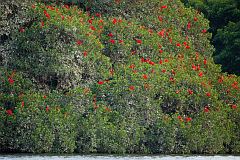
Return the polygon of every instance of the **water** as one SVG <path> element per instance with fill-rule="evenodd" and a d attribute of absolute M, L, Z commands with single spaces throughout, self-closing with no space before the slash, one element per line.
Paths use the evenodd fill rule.
<path fill-rule="evenodd" d="M 53 155 L 55 156 L 43 155 L 21 155 L 17 154 L 19 155 L 0 155 L 0 160 L 240 160 L 240 156 L 218 156 L 220 155 L 212 156 L 165 156 L 167 155 L 161 156 L 121 156 L 101 155 L 80 155 L 82 156 L 76 155 L 71 155 L 59 156 Z"/>

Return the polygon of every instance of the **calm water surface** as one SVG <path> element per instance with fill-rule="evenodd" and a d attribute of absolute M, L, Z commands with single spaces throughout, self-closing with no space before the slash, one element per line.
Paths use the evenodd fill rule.
<path fill-rule="evenodd" d="M 71 155 L 59 156 L 39 155 L 22 155 L 16 154 L 18 155 L 0 155 L 0 160 L 240 160 L 240 156 L 112 156 L 106 155 L 81 155 L 82 156 L 76 155 Z"/>

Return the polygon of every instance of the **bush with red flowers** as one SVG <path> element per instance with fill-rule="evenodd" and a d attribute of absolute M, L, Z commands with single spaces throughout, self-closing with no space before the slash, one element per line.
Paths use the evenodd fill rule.
<path fill-rule="evenodd" d="M 32 89 L 24 89 L 24 99 L 11 99 L 0 96 L 1 114 L 0 145 L 1 151 L 32 152 L 50 152 L 109 153 L 239 153 L 240 138 L 239 115 L 240 95 L 239 88 L 240 78 L 234 75 L 221 74 L 220 66 L 215 64 L 212 58 L 213 48 L 209 42 L 210 34 L 206 32 L 208 28 L 208 22 L 202 15 L 191 9 L 186 9 L 179 0 L 154 0 L 148 3 L 134 0 L 130 1 L 101 1 L 95 0 L 88 3 L 81 2 L 81 6 L 89 7 L 88 12 L 83 11 L 76 6 L 35 3 L 27 13 L 32 15 L 33 23 L 29 26 L 16 31 L 12 31 L 9 56 L 5 57 L 6 65 L 2 68 L 15 69 L 22 75 L 22 79 L 32 81 L 34 85 Z M 9 74 L 1 74 L 2 83 L 0 95 L 7 95 L 11 97 L 11 87 L 17 85 L 18 80 Z M 24 83 L 20 83 L 20 89 L 26 87 Z M 12 108 L 6 107 L 10 100 Z"/>
<path fill-rule="evenodd" d="M 9 43 L 11 51 L 6 58 L 8 68 L 15 69 L 22 72 L 35 82 L 39 87 L 41 89 L 59 89 L 68 90 L 79 85 L 89 85 L 101 78 L 106 78 L 108 75 L 106 71 L 110 68 L 109 58 L 105 56 L 101 53 L 103 46 L 97 37 L 93 34 L 94 30 L 94 26 L 85 23 L 89 17 L 86 14 L 76 8 L 59 8 L 51 6 L 45 6 L 43 4 L 35 5 L 27 13 L 33 17 L 33 22 L 31 26 L 26 28 L 20 32 L 13 32 L 12 40 Z"/>

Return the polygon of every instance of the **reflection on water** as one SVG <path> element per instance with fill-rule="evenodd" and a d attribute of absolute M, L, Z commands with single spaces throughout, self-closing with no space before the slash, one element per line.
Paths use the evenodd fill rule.
<path fill-rule="evenodd" d="M 81 155 L 82 156 L 76 155 L 67 155 L 63 156 L 39 155 L 21 155 L 17 154 L 15 155 L 0 155 L 0 160 L 62 160 L 60 159 L 69 160 L 240 160 L 240 156 L 121 156 L 97 155 L 89 155 L 85 156 Z"/>

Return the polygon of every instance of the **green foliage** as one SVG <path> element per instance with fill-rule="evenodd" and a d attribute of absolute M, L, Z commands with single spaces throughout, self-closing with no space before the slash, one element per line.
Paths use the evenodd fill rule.
<path fill-rule="evenodd" d="M 56 14 L 55 9 L 45 7 L 41 8 L 39 4 L 36 10 L 29 13 L 35 15 L 34 19 L 39 20 L 34 22 L 29 28 L 25 28 L 21 33 L 14 33 L 14 39 L 11 41 L 12 51 L 7 58 L 7 65 L 9 68 L 16 69 L 23 72 L 40 84 L 42 88 L 59 89 L 63 89 L 67 90 L 80 84 L 84 86 L 92 83 L 102 77 L 106 77 L 104 70 L 108 70 L 110 66 L 108 58 L 101 54 L 103 46 L 95 36 L 91 35 L 92 31 L 89 25 L 82 23 L 78 20 L 78 16 L 77 10 L 59 9 Z M 80 13 L 82 18 L 86 20 L 86 16 L 84 13 Z M 50 20 L 45 16 L 51 14 Z M 58 14 L 63 14 L 60 18 Z M 87 37 L 86 33 L 90 34 Z"/>
<path fill-rule="evenodd" d="M 238 153 L 240 152 L 239 148 L 240 148 L 239 138 L 240 136 L 239 127 L 240 129 L 239 125 L 240 126 L 239 122 L 240 118 L 239 114 L 236 112 L 230 112 L 229 117 L 230 117 L 232 122 L 233 122 L 233 128 L 231 136 L 231 143 L 229 145 L 229 151 L 233 153 Z"/>
<path fill-rule="evenodd" d="M 10 51 L 11 50 L 8 42 L 11 40 L 12 36 L 12 31 L 19 30 L 20 30 L 22 26 L 26 27 L 31 25 L 32 24 L 32 20 L 31 18 L 26 12 L 31 4 L 32 0 L 20 0 L 22 1 L 16 0 L 10 0 L 6 1 L 1 1 L 0 6 L 0 29 L 1 27 L 0 34 L 0 65 L 6 65 L 6 58 L 7 58 Z"/>
<path fill-rule="evenodd" d="M 90 110 L 83 116 L 79 119 L 79 123 L 83 125 L 79 129 L 77 144 L 77 152 L 84 153 L 119 153 L 117 154 L 129 153 L 144 152 L 143 148 L 139 147 L 140 141 L 144 136 L 144 128 L 137 123 L 135 117 L 129 117 L 127 118 L 122 116 L 119 112 L 113 111 L 109 108 L 102 104 L 96 105 L 92 106 Z"/>
<path fill-rule="evenodd" d="M 223 29 L 219 29 L 213 40 L 214 43 L 216 47 L 216 53 L 214 57 L 216 63 L 222 64 L 222 70 L 230 73 L 234 73 L 239 74 L 240 72 L 239 66 L 240 62 L 239 50 L 240 48 L 240 25 L 239 21 L 238 23 L 229 22 Z"/>
<path fill-rule="evenodd" d="M 205 16 L 210 20 L 210 24 L 211 28 L 210 29 L 214 34 L 215 35 L 217 31 L 217 29 L 222 28 L 227 25 L 230 21 L 235 22 L 239 21 L 240 16 L 239 3 L 237 0 L 213 0 L 205 1 L 199 0 L 187 1 L 188 0 L 184 1 L 184 3 L 189 6 L 191 6 L 195 8 L 204 13 Z"/>
<path fill-rule="evenodd" d="M 73 111 L 71 106 L 55 106 L 58 102 L 54 101 L 55 97 L 54 94 L 48 96 L 50 97 L 45 98 L 40 94 L 33 94 L 29 93 L 24 96 L 24 101 L 18 104 L 16 108 L 13 110 L 13 114 L 6 114 L 5 110 L 1 110 L 1 136 L 1 142 L 0 140 L 1 151 L 8 152 L 8 151 L 21 152 L 46 153 L 44 152 L 65 153 L 73 152 L 75 148 L 76 134 L 76 118 Z M 51 102 L 47 102 L 47 98 L 51 98 Z"/>
<path fill-rule="evenodd" d="M 11 0 L 7 1 L 2 1 L 0 5 L 0 27 L 1 25 L 0 38 L 1 36 L 0 42 L 2 43 L 9 38 L 10 35 L 13 30 L 18 30 L 22 24 L 22 26 L 27 26 L 31 19 L 28 15 L 27 17 L 26 11 L 29 7 L 30 4 L 31 6 L 31 0 L 25 0 L 21 1 L 15 0 Z"/>
<path fill-rule="evenodd" d="M 35 90 L 28 91 L 32 85 L 27 78 L 24 79 L 23 76 L 15 72 L 6 71 L 1 68 L 0 81 L 1 79 L 0 88 L 0 115 L 1 119 L 0 126 L 1 124 L 0 135 L 1 135 L 0 142 L 0 152 L 7 152 L 11 151 L 18 152 L 32 152 L 36 153 L 51 152 L 73 152 L 75 148 L 76 132 L 76 117 L 73 108 L 70 103 L 64 105 L 63 96 L 56 93 L 45 95 L 38 93 L 33 93 Z"/>
<path fill-rule="evenodd" d="M 182 51 L 171 46 L 171 43 L 182 43 L 187 40 L 188 40 L 190 46 L 195 48 L 200 53 L 208 56 L 212 53 L 213 47 L 209 43 L 209 39 L 211 38 L 211 34 L 207 33 L 202 33 L 203 30 L 208 29 L 208 21 L 202 17 L 199 13 L 191 9 L 185 8 L 181 2 L 177 0 L 173 3 L 170 1 L 163 1 L 159 2 L 158 0 L 145 1 L 139 0 L 125 1 L 127 0 L 116 1 L 112 0 L 108 1 L 101 1 L 97 0 L 86 3 L 93 13 L 100 13 L 104 16 L 130 20 L 132 22 L 136 22 L 142 26 L 143 26 L 141 34 L 137 34 L 135 28 L 133 32 L 127 32 L 130 33 L 136 33 L 137 37 L 133 38 L 141 38 L 146 35 L 142 35 L 145 28 L 145 32 L 158 32 L 163 31 L 164 38 L 158 43 L 164 47 L 165 51 L 169 53 L 181 52 Z M 187 24 L 190 23 L 191 27 L 187 30 Z M 154 38 L 154 42 L 157 42 L 158 40 Z M 147 41 L 151 44 L 151 40 Z M 197 20 L 196 22 L 194 19 L 195 17 Z"/>
<path fill-rule="evenodd" d="M 79 152 L 88 152 L 90 151 L 102 153 L 126 153 L 126 149 L 123 137 L 124 139 L 126 136 L 126 131 L 122 133 L 118 130 L 117 126 L 112 123 L 110 119 L 110 116 L 106 115 L 106 114 L 103 108 L 100 109 L 94 113 L 87 115 L 87 118 L 82 120 L 82 124 L 84 124 L 80 129 L 80 135 L 78 143 L 79 143 Z"/>
<path fill-rule="evenodd" d="M 17 71 L 11 71 L 7 70 L 2 67 L 0 67 L 0 82 L 1 80 L 0 87 L 0 103 L 1 109 L 6 109 L 6 110 L 10 109 L 14 109 L 18 103 L 22 101 L 23 94 L 28 90 L 31 89 L 33 89 L 33 85 L 29 79 L 25 78 L 24 77 L 22 74 L 18 73 L 15 72 Z"/>
<path fill-rule="evenodd" d="M 177 130 L 176 129 L 176 125 L 174 124 L 174 120 L 167 116 L 162 116 L 163 118 L 158 120 L 152 125 L 150 125 L 148 131 L 147 129 L 146 138 L 146 145 L 149 149 L 151 153 L 163 153 L 168 154 L 173 152 L 175 147 Z"/>
<path fill-rule="evenodd" d="M 8 43 L 11 47 L 5 68 L 1 70 L 0 97 L 0 128 L 0 151 L 30 152 L 39 153 L 49 152 L 63 153 L 155 153 L 239 153 L 239 108 L 240 102 L 239 77 L 233 75 L 221 74 L 220 66 L 215 64 L 212 57 L 213 49 L 209 42 L 210 34 L 206 32 L 208 28 L 208 21 L 195 11 L 191 9 L 186 9 L 179 0 L 173 1 L 165 0 L 157 1 L 99 1 L 81 1 L 81 6 L 90 7 L 90 12 L 86 13 L 75 6 L 63 5 L 46 5 L 39 3 L 35 4 L 26 13 L 34 19 L 32 24 L 19 31 L 11 31 L 12 37 Z M 16 69 L 18 73 L 7 71 L 10 69 Z M 35 84 L 32 88 L 28 88 L 28 80 L 30 85 Z"/>
<path fill-rule="evenodd" d="M 240 4 L 238 0 L 211 0 L 207 1 L 197 0 L 190 1 L 186 0 L 182 0 L 187 6 L 191 6 L 200 11 L 204 13 L 205 17 L 209 19 L 210 23 L 210 27 L 209 31 L 214 34 L 213 35 L 212 43 L 216 49 L 214 55 L 214 59 L 216 63 L 222 65 L 222 70 L 228 73 L 240 75 L 239 64 L 239 56 L 238 52 L 240 48 L 239 45 L 239 31 L 240 9 Z"/>
<path fill-rule="evenodd" d="M 227 120 L 226 114 L 224 112 L 220 111 L 212 111 L 209 113 L 201 113 L 201 115 L 196 119 L 192 122 L 192 126 L 187 131 L 187 135 L 188 139 L 187 140 L 189 144 L 189 148 L 190 148 L 192 152 L 196 153 L 200 151 L 202 153 L 215 154 L 220 152 L 224 152 L 224 145 L 228 145 L 230 142 L 231 138 L 232 126 L 231 121 Z"/>

